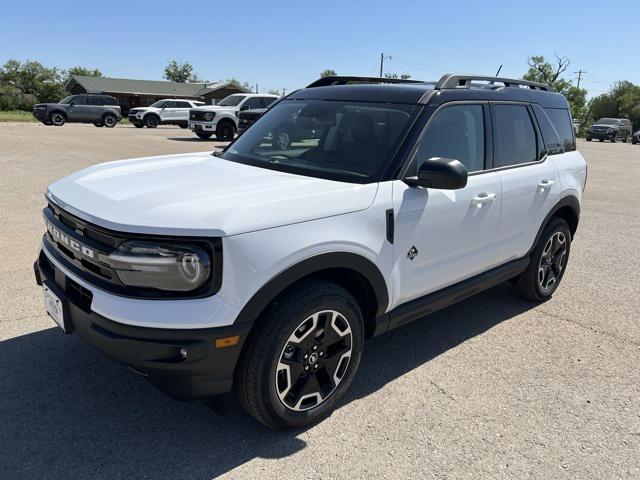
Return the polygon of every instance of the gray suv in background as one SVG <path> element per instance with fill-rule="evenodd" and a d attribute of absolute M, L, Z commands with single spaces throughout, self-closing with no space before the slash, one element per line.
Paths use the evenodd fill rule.
<path fill-rule="evenodd" d="M 63 126 L 66 122 L 85 123 L 92 123 L 97 127 L 103 127 L 112 128 L 122 119 L 121 110 L 115 98 L 107 95 L 99 95 L 88 94 L 84 95 L 72 95 L 65 98 L 58 103 L 50 103 L 38 104 L 33 107 L 33 113 L 34 117 L 46 125 Z"/>

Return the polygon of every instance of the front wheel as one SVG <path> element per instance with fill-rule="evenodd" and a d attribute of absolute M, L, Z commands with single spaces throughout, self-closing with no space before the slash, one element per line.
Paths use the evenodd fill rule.
<path fill-rule="evenodd" d="M 66 122 L 66 117 L 61 113 L 59 112 L 55 112 L 50 115 L 49 120 L 53 126 L 63 126 Z"/>
<path fill-rule="evenodd" d="M 318 280 L 307 282 L 291 290 L 269 309 L 256 327 L 256 331 L 250 338 L 236 371 L 234 389 L 243 407 L 255 418 L 270 428 L 279 429 L 307 426 L 319 421 L 330 415 L 351 383 L 359 364 L 363 346 L 364 328 L 360 307 L 350 293 L 336 284 Z"/>
<path fill-rule="evenodd" d="M 542 301 L 550 298 L 558 287 L 564 275 L 570 252 L 571 240 L 571 233 L 565 220 L 555 216 L 543 232 L 533 253 L 528 267 L 521 275 L 516 284 L 516 290 L 524 297 L 533 301 Z"/>
<path fill-rule="evenodd" d="M 156 128 L 159 124 L 159 120 L 157 116 L 155 115 L 147 115 L 144 119 L 145 126 L 149 128 Z"/>
<path fill-rule="evenodd" d="M 216 136 L 217 140 L 222 141 L 232 141 L 235 134 L 235 126 L 229 121 L 223 121 L 219 122 L 216 128 Z"/>

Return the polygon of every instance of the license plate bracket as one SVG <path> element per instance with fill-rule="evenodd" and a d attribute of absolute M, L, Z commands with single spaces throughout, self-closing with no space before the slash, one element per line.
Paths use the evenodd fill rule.
<path fill-rule="evenodd" d="M 65 297 L 59 290 L 48 283 L 44 281 L 43 286 L 45 311 L 66 334 L 70 334 L 73 332 L 68 303 Z"/>

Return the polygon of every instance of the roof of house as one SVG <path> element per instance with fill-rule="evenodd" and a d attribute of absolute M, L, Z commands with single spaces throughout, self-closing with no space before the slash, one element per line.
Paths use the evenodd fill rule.
<path fill-rule="evenodd" d="M 184 83 L 164 81 L 127 79 L 106 77 L 97 77 L 72 75 L 65 85 L 66 89 L 70 89 L 74 83 L 78 84 L 82 87 L 89 93 L 118 93 L 163 96 L 174 97 L 199 97 L 219 89 L 227 87 L 233 87 L 237 88 L 239 92 L 249 92 L 243 88 L 228 82 L 210 83 L 199 82 L 189 83 Z"/>

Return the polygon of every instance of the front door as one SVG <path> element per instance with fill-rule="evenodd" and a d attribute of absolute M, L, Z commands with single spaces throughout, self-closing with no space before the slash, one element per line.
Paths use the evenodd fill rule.
<path fill-rule="evenodd" d="M 395 217 L 394 268 L 392 307 L 422 296 L 476 275 L 501 263 L 501 253 L 496 249 L 494 238 L 499 225 L 502 194 L 499 173 L 485 171 L 486 158 L 485 122 L 489 114 L 487 104 L 467 104 L 454 103 L 445 106 L 435 113 L 423 133 L 407 175 L 414 175 L 420 162 L 433 157 L 453 158 L 462 162 L 470 173 L 466 188 L 455 190 L 410 187 L 400 180 L 393 182 L 393 204 Z"/>

